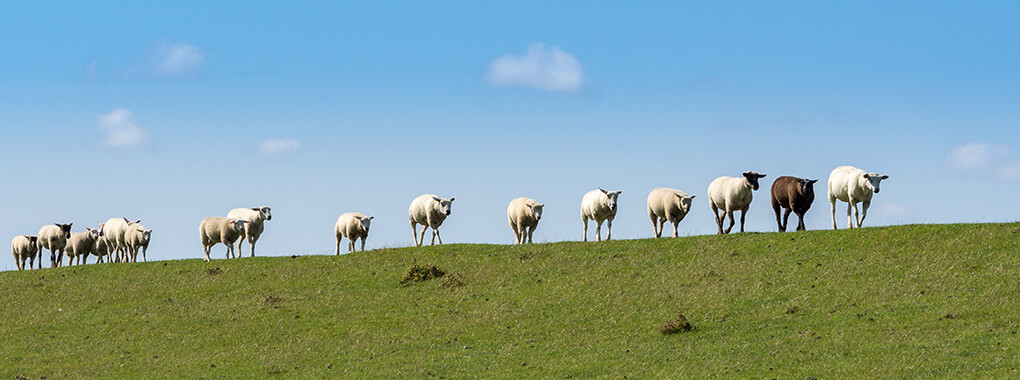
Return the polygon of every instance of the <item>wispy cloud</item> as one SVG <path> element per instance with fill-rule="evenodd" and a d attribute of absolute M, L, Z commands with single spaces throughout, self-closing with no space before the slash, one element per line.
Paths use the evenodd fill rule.
<path fill-rule="evenodd" d="M 277 156 L 289 154 L 299 149 L 301 145 L 300 141 L 295 139 L 267 139 L 260 143 L 257 149 L 258 153 L 263 156 Z"/>
<path fill-rule="evenodd" d="M 492 84 L 502 86 L 516 86 L 529 87 L 548 91 L 573 93 L 582 88 L 585 79 L 580 61 L 568 53 L 561 50 L 557 47 L 547 48 L 544 44 L 536 43 L 529 46 L 527 54 L 522 56 L 511 54 L 500 57 L 492 62 L 486 75 L 487 81 Z"/>
<path fill-rule="evenodd" d="M 176 44 L 168 44 L 158 47 L 155 52 L 153 74 L 157 76 L 172 76 L 190 73 L 196 71 L 205 61 L 206 53 L 197 47 L 189 44 L 178 43 Z"/>
<path fill-rule="evenodd" d="M 961 172 L 973 175 L 993 176 L 1001 180 L 1014 181 L 1020 180 L 1020 163 L 1011 160 L 1011 152 L 1008 146 L 973 142 L 952 149 L 947 155 L 945 161 L 946 167 Z"/>
<path fill-rule="evenodd" d="M 106 114 L 97 115 L 96 122 L 100 130 L 105 135 L 103 145 L 115 148 L 134 148 L 143 145 L 149 141 L 150 134 L 148 130 L 137 125 L 134 120 L 134 113 L 124 108 L 117 108 Z"/>

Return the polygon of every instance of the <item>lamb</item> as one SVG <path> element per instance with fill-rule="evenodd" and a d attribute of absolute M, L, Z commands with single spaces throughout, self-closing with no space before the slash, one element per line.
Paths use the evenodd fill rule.
<path fill-rule="evenodd" d="M 110 262 L 127 262 L 127 245 L 125 235 L 130 226 L 140 224 L 141 220 L 130 221 L 125 218 L 110 218 L 107 222 L 102 224 L 103 237 L 111 251 Z"/>
<path fill-rule="evenodd" d="M 72 266 L 77 258 L 78 265 L 82 265 L 87 257 L 91 252 L 95 242 L 101 239 L 102 233 L 98 230 L 87 228 L 85 233 L 71 233 L 67 243 L 66 250 L 68 258 L 68 266 Z"/>
<path fill-rule="evenodd" d="M 203 246 L 206 262 L 211 261 L 210 256 L 210 251 L 213 246 L 221 243 L 227 246 L 227 258 L 234 257 L 234 249 L 233 245 L 236 240 L 245 235 L 245 225 L 250 222 L 241 219 L 221 217 L 207 217 L 200 223 L 200 240 Z M 239 251 L 237 255 L 239 258 Z"/>
<path fill-rule="evenodd" d="M 105 239 L 101 238 L 94 242 L 91 250 L 91 254 L 97 257 L 97 263 L 104 263 L 103 257 L 109 255 L 112 251 L 108 243 Z M 84 261 L 87 263 L 87 256 Z M 112 256 L 110 260 L 112 263 Z"/>
<path fill-rule="evenodd" d="M 752 191 L 759 190 L 759 178 L 764 178 L 767 174 L 760 174 L 753 171 L 744 172 L 741 178 L 737 178 L 725 176 L 720 177 L 711 182 L 708 191 L 710 205 L 718 227 L 718 234 L 728 234 L 732 229 L 735 222 L 733 214 L 737 210 L 741 211 L 740 232 L 744 232 L 744 227 L 746 214 L 753 197 Z M 724 230 L 722 226 L 728 214 L 730 221 L 730 226 Z"/>
<path fill-rule="evenodd" d="M 661 237 L 663 227 L 667 221 L 673 225 L 674 231 L 672 237 L 678 237 L 678 225 L 690 211 L 692 205 L 692 201 L 696 195 L 689 195 L 682 191 L 676 189 L 666 188 L 655 188 L 649 194 L 647 200 L 648 215 L 653 225 L 653 231 L 656 238 Z"/>
<path fill-rule="evenodd" d="M 26 261 L 29 263 L 28 269 L 31 269 L 34 264 L 36 256 L 39 252 L 38 245 L 38 240 L 37 236 L 21 235 L 13 237 L 11 244 L 12 251 L 16 264 L 18 270 L 24 270 Z"/>
<path fill-rule="evenodd" d="M 804 222 L 804 215 L 811 206 L 814 200 L 813 184 L 819 180 L 811 180 L 789 176 L 781 176 L 776 179 L 771 188 L 771 202 L 776 216 L 779 232 L 785 232 L 788 225 L 788 219 L 791 212 L 797 213 L 799 221 L 796 231 L 806 230 Z M 781 209 L 787 209 L 782 217 L 780 217 Z"/>
<path fill-rule="evenodd" d="M 146 253 L 151 237 L 152 230 L 140 224 L 133 224 L 125 233 L 125 242 L 127 247 L 127 251 L 129 255 L 130 262 L 137 262 L 137 256 L 140 248 L 143 256 L 143 262 L 146 262 Z"/>
<path fill-rule="evenodd" d="M 40 261 L 39 267 L 41 270 L 42 264 L 41 260 L 42 249 L 49 249 L 51 252 L 51 267 L 60 267 L 67 241 L 70 236 L 71 227 L 73 223 L 61 224 L 47 225 L 40 228 L 38 235 L 38 244 L 37 248 L 39 253 Z"/>
<path fill-rule="evenodd" d="M 596 232 L 597 241 L 601 241 L 600 229 L 604 221 L 608 221 L 607 232 L 607 241 L 611 239 L 611 228 L 617 212 L 617 203 L 619 194 L 623 191 L 608 191 L 600 188 L 588 192 L 583 196 L 581 206 L 581 218 L 583 222 L 583 241 L 587 241 L 588 220 L 593 220 L 597 223 Z"/>
<path fill-rule="evenodd" d="M 831 172 L 828 182 L 828 199 L 831 206 L 832 228 L 837 230 L 835 216 L 837 200 L 848 203 L 847 212 L 848 228 L 854 228 L 854 219 L 858 220 L 855 227 L 860 228 L 867 214 L 873 195 L 879 193 L 881 181 L 889 178 L 889 176 L 872 172 L 868 173 L 861 169 L 850 166 L 841 166 L 836 168 Z M 863 214 L 858 210 L 857 203 L 863 203 Z M 851 216 L 852 209 L 856 214 L 856 218 Z"/>
<path fill-rule="evenodd" d="M 349 248 L 348 252 L 355 252 L 355 241 L 360 238 L 361 240 L 361 250 L 365 251 L 365 242 L 368 236 L 370 225 L 375 216 L 366 216 L 361 213 L 345 213 L 340 215 L 335 225 L 336 251 L 336 255 L 340 255 L 340 242 L 345 235 L 349 240 Z"/>
<path fill-rule="evenodd" d="M 514 199 L 508 204 L 507 214 L 508 220 L 515 237 L 515 244 L 519 244 L 532 243 L 532 236 L 542 216 L 544 205 L 532 199 L 522 197 Z"/>
<path fill-rule="evenodd" d="M 439 227 L 451 213 L 451 207 L 455 197 L 444 199 L 432 194 L 422 194 L 414 199 L 409 207 L 409 219 L 412 229 L 412 233 L 415 240 L 415 244 L 419 247 L 423 245 L 425 232 L 430 226 L 433 231 L 431 244 L 435 245 L 437 237 L 440 245 L 443 244 L 438 231 Z M 420 235 L 417 232 L 417 224 L 424 225 Z"/>
<path fill-rule="evenodd" d="M 255 208 L 239 208 L 231 210 L 226 217 L 246 220 L 248 223 L 245 230 L 245 237 L 237 242 L 237 254 L 240 258 L 241 246 L 246 239 L 250 246 L 250 253 L 251 257 L 255 257 L 255 245 L 264 230 L 264 222 L 273 219 L 269 207 L 264 206 Z"/>

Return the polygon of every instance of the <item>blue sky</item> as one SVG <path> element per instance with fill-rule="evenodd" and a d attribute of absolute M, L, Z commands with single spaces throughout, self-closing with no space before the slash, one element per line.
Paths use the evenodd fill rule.
<path fill-rule="evenodd" d="M 622 191 L 615 238 L 644 238 L 653 234 L 643 206 L 649 189 L 665 185 L 699 195 L 681 229 L 683 235 L 711 234 L 715 228 L 704 191 L 713 178 L 754 170 L 768 174 L 747 217 L 748 231 L 775 231 L 767 188 L 780 174 L 825 179 L 834 166 L 852 165 L 892 176 L 874 201 L 866 225 L 1016 221 L 1020 206 L 1014 199 L 1020 180 L 1020 27 L 1016 2 L 803 2 L 648 2 L 621 7 L 617 2 L 443 2 L 288 2 L 286 6 L 254 6 L 249 2 L 6 2 L 0 5 L 0 169 L 8 180 L 0 190 L 0 237 L 34 233 L 46 223 L 75 221 L 75 232 L 111 217 L 139 218 L 154 231 L 150 259 L 201 258 L 196 228 L 203 217 L 225 215 L 232 207 L 272 206 L 274 215 L 258 248 L 262 255 L 323 254 L 333 251 L 332 227 L 339 213 L 353 211 L 375 215 L 368 248 L 412 245 L 406 211 L 410 200 L 423 192 L 456 197 L 452 216 L 441 229 L 446 242 L 511 243 L 504 211 L 509 200 L 524 195 L 548 204 L 535 241 L 580 240 L 579 202 L 585 191 L 598 187 Z M 807 220 L 809 229 L 827 228 L 829 208 L 822 187 Z M 0 256 L 0 270 L 15 267 L 10 255 Z"/>

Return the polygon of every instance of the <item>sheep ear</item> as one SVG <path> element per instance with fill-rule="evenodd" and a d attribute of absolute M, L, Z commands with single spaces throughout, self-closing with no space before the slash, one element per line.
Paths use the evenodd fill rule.
<path fill-rule="evenodd" d="M 539 203 L 535 206 L 540 207 L 544 207 L 545 205 L 546 204 Z"/>
<path fill-rule="evenodd" d="M 681 199 L 684 198 L 685 195 L 683 195 L 678 193 L 674 193 L 674 194 L 676 197 Z"/>
<path fill-rule="evenodd" d="M 603 193 L 608 195 L 608 191 L 605 190 L 601 188 L 598 188 L 598 190 L 599 190 Z"/>
<path fill-rule="evenodd" d="M 691 197 L 689 198 L 694 199 L 696 196 L 696 194 L 693 194 L 689 196 Z"/>
<path fill-rule="evenodd" d="M 863 173 L 863 178 L 868 179 L 870 179 L 870 175 L 866 173 L 864 175 Z"/>
<path fill-rule="evenodd" d="M 761 173 L 757 175 L 759 179 L 760 178 L 763 178 L 767 176 L 766 174 L 762 173 Z"/>
<path fill-rule="evenodd" d="M 887 175 L 882 175 L 881 179 L 883 179 L 884 180 L 889 178 L 889 176 Z"/>
<path fill-rule="evenodd" d="M 369 220 L 373 220 L 375 216 L 369 216 L 368 218 Z"/>
<path fill-rule="evenodd" d="M 455 197 L 451 197 L 450 200 L 450 202 L 453 202 L 455 199 Z"/>
<path fill-rule="evenodd" d="M 433 196 L 433 199 L 438 202 L 440 202 L 443 200 L 437 196 Z"/>
<path fill-rule="evenodd" d="M 261 212 L 261 208 L 252 208 L 253 211 L 257 211 Z"/>
<path fill-rule="evenodd" d="M 820 180 L 816 179 L 813 179 L 815 180 L 809 180 L 808 182 L 811 184 L 817 183 Z"/>
<path fill-rule="evenodd" d="M 141 223 L 141 219 L 137 219 L 139 220 L 135 220 L 134 223 L 139 224 Z"/>

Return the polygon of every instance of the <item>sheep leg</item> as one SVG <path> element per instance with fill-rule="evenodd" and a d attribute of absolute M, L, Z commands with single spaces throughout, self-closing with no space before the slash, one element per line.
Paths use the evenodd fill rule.
<path fill-rule="evenodd" d="M 781 232 L 785 232 L 788 226 L 788 221 L 789 217 L 793 210 L 791 209 L 785 209 L 785 211 L 783 217 L 783 222 Z M 800 230 L 799 225 L 797 230 Z"/>
<path fill-rule="evenodd" d="M 342 238 L 342 236 L 341 234 L 337 234 L 336 237 L 336 248 L 335 255 L 340 255 L 340 250 Z"/>
<path fill-rule="evenodd" d="M 147 247 L 142 247 L 141 251 L 142 253 L 143 258 L 143 262 L 147 262 L 146 255 Z"/>
<path fill-rule="evenodd" d="M 361 238 L 361 251 L 364 252 L 365 248 L 365 243 L 367 239 L 367 235 Z"/>
<path fill-rule="evenodd" d="M 732 229 L 735 224 L 735 219 L 733 215 L 734 211 L 727 211 L 726 210 L 725 215 L 729 217 L 730 223 L 728 227 L 722 232 L 726 234 L 727 234 L 731 232 Z M 722 219 L 725 220 L 725 216 L 723 216 Z"/>
<path fill-rule="evenodd" d="M 528 227 L 523 225 L 519 227 L 518 235 L 519 237 L 519 243 L 517 244 L 525 244 L 527 240 L 527 233 Z"/>
<path fill-rule="evenodd" d="M 420 246 L 419 239 L 418 241 L 417 224 L 412 220 L 411 219 L 410 224 L 412 228 L 412 236 L 414 240 L 415 244 L 415 246 Z M 339 246 L 339 241 L 338 244 Z M 339 247 L 338 250 L 339 252 Z"/>
<path fill-rule="evenodd" d="M 204 245 L 203 248 L 205 258 L 204 259 L 205 262 L 209 262 L 211 261 L 210 256 L 210 246 L 206 245 Z M 112 262 L 112 257 L 111 260 Z"/>
<path fill-rule="evenodd" d="M 518 226 L 517 226 L 512 223 L 511 222 L 511 226 L 514 236 L 515 240 L 514 241 L 515 244 L 521 244 L 520 232 Z"/>
<path fill-rule="evenodd" d="M 349 239 L 349 243 L 348 246 L 349 248 L 348 253 L 351 253 L 355 251 L 355 240 L 353 239 Z"/>
<path fill-rule="evenodd" d="M 536 225 L 529 228 L 528 227 L 527 238 L 529 244 L 533 243 L 533 235 L 534 231 L 537 227 L 537 223 Z"/>
<path fill-rule="evenodd" d="M 779 232 L 785 232 L 786 226 L 783 221 L 780 220 L 781 206 L 777 200 L 773 197 L 772 205 L 774 212 L 776 216 L 778 227 Z"/>
<path fill-rule="evenodd" d="M 596 220 L 597 225 L 596 229 L 596 233 L 597 241 L 602 241 L 601 236 L 601 227 L 604 221 L 602 221 Z"/>
<path fill-rule="evenodd" d="M 583 241 L 587 243 L 587 241 L 588 219 L 586 217 L 582 216 L 583 226 Z"/>
<path fill-rule="evenodd" d="M 607 241 L 611 240 L 611 233 L 613 218 L 609 218 L 607 224 L 607 237 L 606 239 Z"/>
<path fill-rule="evenodd" d="M 653 211 L 649 208 L 648 213 L 648 215 L 653 225 L 653 234 L 656 238 L 660 238 L 661 230 L 659 226 L 659 219 Z"/>
<path fill-rule="evenodd" d="M 724 220 L 723 220 L 721 215 L 719 214 L 719 210 L 717 206 L 716 206 L 714 202 L 710 202 L 710 207 L 718 227 L 718 234 L 722 234 L 724 233 L 722 225 Z"/>
<path fill-rule="evenodd" d="M 746 213 L 747 213 L 748 209 L 746 206 L 745 208 L 741 210 L 740 229 L 741 233 L 745 232 L 744 229 Z"/>
<path fill-rule="evenodd" d="M 438 244 L 441 245 L 443 244 L 441 237 L 441 236 L 438 231 L 438 225 L 437 225 L 433 227 L 433 229 L 435 236 L 438 240 Z"/>
<path fill-rule="evenodd" d="M 858 228 L 862 228 L 863 222 L 866 217 L 868 208 L 870 207 L 870 201 L 864 201 L 866 202 L 862 202 L 862 213 L 859 220 L 858 221 Z"/>
<path fill-rule="evenodd" d="M 836 211 L 836 199 L 833 195 L 829 194 L 828 198 L 830 203 L 831 216 L 832 226 L 833 230 L 838 230 L 835 217 Z"/>
<path fill-rule="evenodd" d="M 797 229 L 797 231 L 805 231 L 806 227 L 804 221 L 804 216 L 806 212 L 806 210 L 804 211 L 798 211 L 797 214 L 799 221 Z"/>
<path fill-rule="evenodd" d="M 670 222 L 673 226 L 674 231 L 672 236 L 675 238 L 678 237 L 678 227 L 680 220 L 678 219 L 675 220 Z M 663 222 L 663 226 L 665 223 L 666 222 Z M 661 227 L 660 230 L 661 232 Z"/>
<path fill-rule="evenodd" d="M 854 207 L 853 199 L 849 197 L 848 201 L 847 212 L 848 228 L 851 229 L 853 228 L 853 223 L 852 212 Z"/>
<path fill-rule="evenodd" d="M 860 219 L 860 210 L 858 204 L 859 203 L 854 203 L 853 206 L 854 216 L 851 220 L 851 224 L 852 224 Z M 857 222 L 856 227 L 856 228 L 860 228 L 860 224 L 858 223 Z"/>
<path fill-rule="evenodd" d="M 255 248 L 257 240 L 256 236 L 252 235 L 248 236 L 248 240 L 250 247 L 250 257 L 255 257 Z"/>
<path fill-rule="evenodd" d="M 421 230 L 420 237 L 420 243 L 417 245 L 420 246 L 424 245 L 424 236 L 428 228 L 428 226 L 423 224 L 423 229 Z"/>

